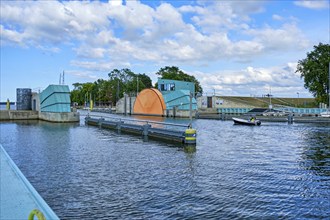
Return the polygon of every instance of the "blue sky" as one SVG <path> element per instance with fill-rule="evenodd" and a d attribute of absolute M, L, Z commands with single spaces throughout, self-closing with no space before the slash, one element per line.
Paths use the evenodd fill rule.
<path fill-rule="evenodd" d="M 300 97 L 311 97 L 310 93 L 303 87 L 303 81 L 295 71 L 298 60 L 305 58 L 307 52 L 319 43 L 330 43 L 329 1 L 260 1 L 191 1 L 128 1 L 112 0 L 110 1 L 0 1 L 1 61 L 1 101 L 16 100 L 16 88 L 31 88 L 34 92 L 44 89 L 50 84 L 58 84 L 60 72 L 65 71 L 65 82 L 72 90 L 72 84 L 78 82 L 93 82 L 100 78 L 107 79 L 109 72 L 114 69 L 129 68 L 136 73 L 144 73 L 150 76 L 155 84 L 157 78 L 155 74 L 161 67 L 174 65 L 197 78 L 200 82 L 205 92 L 215 92 L 222 95 L 260 96 L 268 93 L 270 88 L 274 96 L 283 97 Z"/>

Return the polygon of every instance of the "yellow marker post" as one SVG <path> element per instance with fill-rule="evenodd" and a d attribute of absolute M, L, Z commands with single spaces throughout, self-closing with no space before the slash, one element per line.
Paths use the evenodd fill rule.
<path fill-rule="evenodd" d="M 10 103 L 9 99 L 7 99 L 6 108 L 8 110 L 10 110 Z"/>
<path fill-rule="evenodd" d="M 90 110 L 93 110 L 93 100 L 90 100 Z"/>

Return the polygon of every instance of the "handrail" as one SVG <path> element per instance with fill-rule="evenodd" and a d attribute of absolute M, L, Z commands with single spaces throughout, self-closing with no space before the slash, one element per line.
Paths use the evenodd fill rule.
<path fill-rule="evenodd" d="M 189 128 L 190 126 L 190 124 L 176 124 L 172 123 L 160 122 L 144 120 L 130 119 L 115 117 L 103 116 L 91 114 L 87 114 L 86 116 L 91 117 L 106 118 L 113 119 L 120 121 L 124 121 L 139 122 L 143 122 L 148 124 L 152 123 L 150 124 L 157 124 L 173 126 L 181 127 L 185 127 Z"/>

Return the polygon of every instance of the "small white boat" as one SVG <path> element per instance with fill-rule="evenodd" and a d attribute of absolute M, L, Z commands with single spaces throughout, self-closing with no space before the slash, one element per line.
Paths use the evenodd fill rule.
<path fill-rule="evenodd" d="M 330 117 L 330 110 L 320 113 L 320 117 Z"/>
<path fill-rule="evenodd" d="M 234 121 L 234 124 L 241 125 L 248 125 L 253 126 L 257 125 L 257 126 L 261 125 L 261 121 L 254 118 L 250 119 L 250 120 L 238 118 L 234 118 L 233 116 L 232 120 Z"/>

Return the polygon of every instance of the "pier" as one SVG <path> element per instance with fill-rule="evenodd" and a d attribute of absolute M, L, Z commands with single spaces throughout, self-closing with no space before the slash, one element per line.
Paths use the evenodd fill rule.
<path fill-rule="evenodd" d="M 0 144 L 1 168 L 1 197 L 0 195 L 1 204 L 0 219 L 34 219 L 33 216 L 34 214 L 39 220 L 42 214 L 46 219 L 50 219 L 55 220 L 60 218 L 56 215 L 53 211 L 38 193 L 26 178 L 15 164 L 7 153 Z"/>
<path fill-rule="evenodd" d="M 295 123 L 330 123 L 330 118 L 323 117 L 317 116 L 319 117 L 313 116 L 300 116 L 295 115 L 291 114 L 293 115 L 279 116 L 265 116 L 257 115 L 256 117 L 262 122 L 276 122 Z M 196 115 L 196 118 L 199 119 L 220 120 L 224 121 L 227 120 L 232 120 L 232 117 L 247 117 L 250 115 L 246 114 L 232 114 L 221 113 L 217 114 L 202 114 Z"/>
<path fill-rule="evenodd" d="M 159 140 L 168 141 L 184 144 L 196 145 L 196 130 L 191 128 L 191 125 L 181 124 L 168 123 L 152 121 L 140 120 L 127 119 L 111 117 L 107 117 L 94 115 L 87 115 L 85 118 L 85 123 L 89 125 L 96 126 L 102 128 L 111 129 L 117 131 L 118 133 L 122 132 L 140 135 L 145 139 L 152 138 Z"/>

